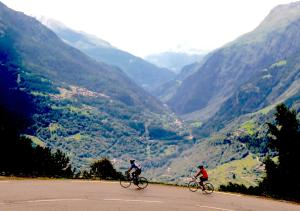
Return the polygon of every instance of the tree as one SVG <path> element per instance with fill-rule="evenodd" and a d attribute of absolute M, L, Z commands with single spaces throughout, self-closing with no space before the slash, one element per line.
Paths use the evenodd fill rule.
<path fill-rule="evenodd" d="M 110 161 L 106 158 L 103 158 L 99 160 L 90 165 L 91 169 L 90 172 L 92 176 L 97 177 L 98 177 L 101 179 L 117 179 L 119 178 L 121 174 L 115 170 L 115 169 Z"/>
<path fill-rule="evenodd" d="M 73 177 L 73 172 L 69 162 L 69 158 L 63 153 L 59 151 L 52 153 L 50 148 L 46 147 L 33 146 L 31 140 L 21 135 L 22 133 L 26 133 L 29 127 L 33 123 L 32 119 L 32 115 L 37 112 L 38 105 L 35 104 L 33 98 L 26 92 L 19 89 L 17 82 L 17 66 L 8 64 L 2 65 L 1 63 L 0 68 L 0 173 L 4 175 L 27 176 L 40 176 L 63 177 Z M 0 54 L 0 63 L 3 61 Z"/>
<path fill-rule="evenodd" d="M 251 186 L 247 188 L 243 185 L 229 183 L 228 185 L 221 185 L 219 190 L 245 193 L 250 194 L 260 195 L 264 193 L 276 197 L 300 201 L 300 182 L 299 178 L 300 172 L 299 164 L 300 158 L 300 123 L 297 117 L 296 111 L 288 109 L 284 104 L 281 104 L 276 107 L 275 119 L 275 123 L 267 123 L 268 127 L 269 145 L 272 150 L 278 153 L 278 162 L 276 162 L 268 156 L 264 161 L 265 165 L 266 175 L 261 183 L 256 187 Z"/>
<path fill-rule="evenodd" d="M 295 110 L 290 110 L 283 104 L 281 104 L 276 107 L 275 122 L 274 124 L 268 123 L 269 130 L 270 144 L 271 148 L 278 152 L 278 163 L 276 163 L 268 157 L 265 162 L 266 168 L 266 176 L 263 181 L 262 185 L 265 190 L 270 193 L 279 196 L 286 196 L 291 198 L 295 198 L 300 197 L 300 182 L 299 178 L 300 172 L 299 166 L 300 156 L 300 124 L 297 118 L 297 114 Z"/>
<path fill-rule="evenodd" d="M 52 163 L 53 169 L 52 174 L 57 177 L 72 177 L 74 174 L 74 172 L 73 172 L 70 164 L 70 160 L 61 150 L 57 150 L 56 152 L 52 154 Z"/>

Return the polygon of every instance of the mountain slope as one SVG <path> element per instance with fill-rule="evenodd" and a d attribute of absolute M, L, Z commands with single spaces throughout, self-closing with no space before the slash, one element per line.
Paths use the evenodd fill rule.
<path fill-rule="evenodd" d="M 176 95 L 169 102 L 177 112 L 184 114 L 186 118 L 194 120 L 193 135 L 200 139 L 191 149 L 184 151 L 178 159 L 174 159 L 167 168 L 168 172 L 162 169 L 163 174 L 175 175 L 183 182 L 193 169 L 189 166 L 195 166 L 200 162 L 208 167 L 210 173 L 217 173 L 219 168 L 227 167 L 226 181 L 232 181 L 244 184 L 256 184 L 264 170 L 259 157 L 275 154 L 269 149 L 269 138 L 267 134 L 267 122 L 274 122 L 273 112 L 276 105 L 283 102 L 294 109 L 299 113 L 300 109 L 300 8 L 300 2 L 277 6 L 254 31 L 247 34 L 219 49 L 212 52 L 194 74 L 184 80 Z M 243 166 L 243 170 L 234 164 L 235 160 Z M 212 179 L 219 183 L 218 176 L 213 175 Z M 164 180 L 159 174 L 155 176 Z"/>
<path fill-rule="evenodd" d="M 105 63 L 117 66 L 123 70 L 128 76 L 138 84 L 146 89 L 150 90 L 167 81 L 173 78 L 175 74 L 169 70 L 165 68 L 160 68 L 142 59 L 112 46 L 107 42 L 100 39 L 92 35 L 87 34 L 82 32 L 78 32 L 71 29 L 56 21 L 44 18 L 40 18 L 41 22 L 52 30 L 63 40 L 70 45 L 74 47 L 79 49 L 91 57 L 99 61 L 105 62 Z"/>
<path fill-rule="evenodd" d="M 182 83 L 182 81 L 191 75 L 196 72 L 203 63 L 203 61 L 201 62 L 194 63 L 184 66 L 182 69 L 179 74 L 177 74 L 175 78 L 161 85 L 154 89 L 151 93 L 155 96 L 159 98 L 162 102 L 168 102 L 176 93 Z"/>
<path fill-rule="evenodd" d="M 56 34 L 33 18 L 12 10 L 0 3 L 0 54 L 1 76 L 12 78 L 16 83 L 16 87 L 8 87 L 12 89 L 17 89 L 29 94 L 33 99 L 36 111 L 33 116 L 34 125 L 26 130 L 26 134 L 36 144 L 62 150 L 68 154 L 77 168 L 83 168 L 94 159 L 106 156 L 118 161 L 118 165 L 123 166 L 132 157 L 145 162 L 146 167 L 152 168 L 154 163 L 158 165 L 169 162 L 171 158 L 176 156 L 191 143 L 184 138 L 188 134 L 182 125 L 176 124 L 176 117 L 170 114 L 166 108 L 158 101 L 133 82 L 119 69 L 93 60 L 78 50 L 68 45 L 58 38 Z M 0 104 L 10 105 L 11 98 L 6 97 Z M 23 108 L 19 104 L 12 109 L 19 113 Z M 0 95 L 5 97 L 5 89 L 0 89 Z M 5 78 L 0 78 L 5 82 Z"/>
<path fill-rule="evenodd" d="M 280 61 L 293 60 L 298 57 L 300 47 L 299 36 L 300 2 L 277 6 L 255 30 L 245 35 L 217 50 L 210 54 L 205 62 L 197 72 L 184 80 L 174 97 L 170 99 L 168 103 L 176 113 L 183 115 L 191 114 L 188 117 L 206 120 L 216 114 L 216 113 L 227 100 L 246 83 L 250 80 L 256 78 L 261 71 Z M 269 103 L 259 106 L 252 106 L 252 109 L 259 109 Z M 287 86 L 291 85 L 296 78 L 293 78 Z M 294 71 L 292 66 L 288 71 Z M 281 78 L 278 83 L 279 83 L 286 78 Z"/>
<path fill-rule="evenodd" d="M 76 49 L 64 44 L 56 35 L 34 19 L 19 13 L 12 13 L 7 9 L 3 7 L 1 9 L 1 28 L 11 41 L 14 47 L 25 65 L 30 69 L 35 72 L 46 76 L 57 81 L 70 83 L 74 85 L 83 86 L 94 91 L 101 92 L 121 101 L 126 104 L 140 104 L 147 107 L 150 105 L 153 108 L 159 109 L 160 105 L 155 99 L 151 97 L 137 86 L 124 74 L 118 69 L 107 65 L 103 63 L 98 63 L 88 57 Z M 118 84 L 118 87 L 111 87 L 113 82 Z"/>

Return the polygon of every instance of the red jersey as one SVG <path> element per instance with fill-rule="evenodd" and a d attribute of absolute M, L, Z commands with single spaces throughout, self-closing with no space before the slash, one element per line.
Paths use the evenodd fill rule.
<path fill-rule="evenodd" d="M 208 175 L 206 169 L 204 169 L 204 168 L 200 170 L 200 172 L 202 175 L 202 177 L 208 179 Z"/>

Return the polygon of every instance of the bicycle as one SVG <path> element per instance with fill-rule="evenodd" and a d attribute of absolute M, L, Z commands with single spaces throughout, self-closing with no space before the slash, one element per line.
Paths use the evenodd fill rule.
<path fill-rule="evenodd" d="M 199 189 L 200 189 L 205 192 L 205 193 L 210 194 L 214 192 L 214 187 L 211 183 L 205 182 L 203 182 L 204 190 L 203 188 L 200 184 L 200 179 L 198 182 L 197 179 L 194 179 L 188 183 L 188 187 L 190 191 L 195 192 Z"/>
<path fill-rule="evenodd" d="M 145 189 L 148 185 L 148 181 L 145 177 L 141 177 L 137 176 L 137 178 L 134 178 L 130 173 L 126 172 L 125 171 L 125 176 L 123 175 L 120 179 L 120 183 L 121 187 L 126 188 L 130 187 L 131 183 L 132 183 L 137 186 L 141 189 Z"/>

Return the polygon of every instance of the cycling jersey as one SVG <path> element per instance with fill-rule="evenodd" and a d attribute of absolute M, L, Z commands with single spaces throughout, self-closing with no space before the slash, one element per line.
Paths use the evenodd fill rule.
<path fill-rule="evenodd" d="M 207 179 L 208 177 L 208 176 L 207 172 L 204 168 L 200 170 L 200 174 L 201 173 L 203 178 Z"/>
<path fill-rule="evenodd" d="M 141 168 L 142 168 L 140 164 L 134 163 L 132 165 L 131 163 L 131 168 L 137 170 L 141 170 Z"/>

